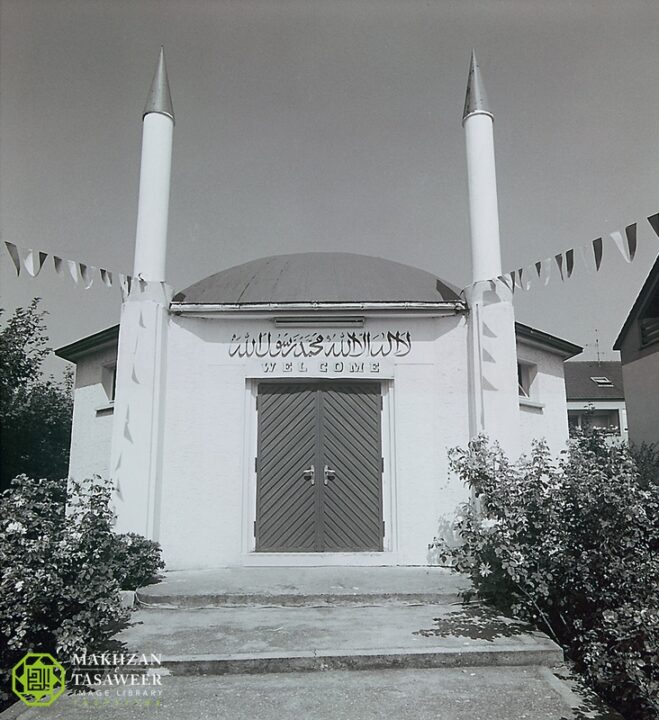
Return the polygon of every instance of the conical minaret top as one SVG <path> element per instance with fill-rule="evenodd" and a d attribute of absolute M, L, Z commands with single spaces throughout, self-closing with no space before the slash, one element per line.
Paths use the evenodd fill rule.
<path fill-rule="evenodd" d="M 471 60 L 462 122 L 463 126 L 467 118 L 476 114 L 483 114 L 488 115 L 492 118 L 494 117 L 489 105 L 487 97 L 480 72 L 480 68 L 475 55 L 475 51 L 472 50 Z"/>
<path fill-rule="evenodd" d="M 157 113 L 165 115 L 175 120 L 165 61 L 164 49 L 161 45 L 158 62 L 144 110 L 143 117 L 150 113 Z"/>

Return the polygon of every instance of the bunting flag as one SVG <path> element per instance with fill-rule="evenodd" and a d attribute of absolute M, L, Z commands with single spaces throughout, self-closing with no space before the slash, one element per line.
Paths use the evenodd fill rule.
<path fill-rule="evenodd" d="M 570 249 L 565 252 L 565 258 L 566 276 L 568 279 L 572 276 L 574 268 L 574 250 Z"/>
<path fill-rule="evenodd" d="M 24 262 L 25 269 L 32 277 L 36 277 L 39 273 L 47 257 L 47 254 L 39 251 L 35 251 L 31 249 L 28 249 Z"/>
<path fill-rule="evenodd" d="M 132 282 L 132 277 L 119 272 L 119 282 L 121 290 L 122 295 L 122 299 L 124 302 L 130 293 Z"/>
<path fill-rule="evenodd" d="M 595 261 L 596 271 L 599 271 L 602 262 L 603 244 L 602 238 L 601 237 L 592 241 L 593 256 Z"/>
<path fill-rule="evenodd" d="M 516 288 L 527 291 L 536 283 L 548 286 L 552 273 L 552 266 L 557 271 L 557 275 L 563 282 L 571 278 L 575 272 L 580 275 L 582 271 L 591 275 L 600 271 L 605 253 L 609 252 L 608 245 L 601 236 L 587 243 L 564 251 L 511 272 L 500 275 L 495 279 L 505 283 L 514 292 Z M 609 234 L 610 240 L 628 264 L 635 259 L 638 245 L 637 232 L 637 222 L 626 226 L 623 232 L 616 231 Z M 659 236 L 659 213 L 646 217 L 656 235 Z"/>
<path fill-rule="evenodd" d="M 552 265 L 551 258 L 546 258 L 535 264 L 536 272 L 539 280 L 542 282 L 543 286 L 547 286 L 550 280 L 551 276 L 551 269 Z"/>
<path fill-rule="evenodd" d="M 20 276 L 21 268 L 21 260 L 19 252 L 17 246 L 14 244 L 9 242 L 5 242 L 5 245 L 16 270 L 17 277 Z"/>
<path fill-rule="evenodd" d="M 552 275 L 552 266 L 556 266 L 561 282 L 571 278 L 575 269 L 575 247 L 552 256 L 488 280 L 496 286 L 496 281 L 502 282 L 513 294 L 517 288 L 527 291 L 538 281 L 546 287 Z M 98 271 L 103 286 L 110 288 L 117 284 L 120 288 L 124 302 L 130 293 L 135 279 L 138 279 L 141 292 L 149 285 L 149 281 L 89 265 L 80 261 L 64 259 L 56 255 L 52 255 L 54 269 L 57 275 L 62 276 L 68 274 L 76 285 L 82 280 L 83 288 L 88 289 L 93 285 L 95 274 Z M 18 278 L 23 267 L 29 276 L 36 278 L 42 270 L 49 255 L 42 251 L 30 248 L 20 248 L 12 242 L 3 241 Z M 586 272 L 591 274 L 600 270 L 606 249 L 602 236 L 589 242 L 577 247 L 582 266 Z M 636 222 L 625 227 L 624 232 L 614 231 L 608 235 L 618 251 L 627 263 L 631 263 L 635 258 L 638 244 Z M 648 223 L 659 238 L 659 212 L 647 217 Z M 115 276 L 119 279 L 115 283 Z"/>
<path fill-rule="evenodd" d="M 78 263 L 78 265 L 85 289 L 89 289 L 93 283 L 93 270 L 94 270 L 93 266 L 88 266 L 82 263 Z"/>
<path fill-rule="evenodd" d="M 610 233 L 610 236 L 618 250 L 626 262 L 629 263 L 632 261 L 633 257 L 629 246 L 627 241 L 623 239 L 622 234 L 618 231 L 614 231 L 616 232 Z"/>
<path fill-rule="evenodd" d="M 578 248 L 581 267 L 585 270 L 586 274 L 593 275 L 597 272 L 595 265 L 595 257 L 588 245 L 583 245 Z"/>
<path fill-rule="evenodd" d="M 625 232 L 627 240 L 627 245 L 630 258 L 630 263 L 634 259 L 636 251 L 637 243 L 636 227 L 636 223 L 633 223 L 625 228 Z"/>
<path fill-rule="evenodd" d="M 505 285 L 508 290 L 514 293 L 515 286 L 514 279 L 509 273 L 505 275 L 501 275 L 497 277 L 498 281 Z"/>
<path fill-rule="evenodd" d="M 657 213 L 647 218 L 648 221 L 656 234 L 659 236 L 659 213 Z"/>
<path fill-rule="evenodd" d="M 78 282 L 78 263 L 72 260 L 65 260 L 65 265 L 68 270 L 70 275 L 76 285 Z"/>
<path fill-rule="evenodd" d="M 54 272 L 59 276 L 68 275 L 75 284 L 81 284 L 86 289 L 90 289 L 98 272 L 103 286 L 110 288 L 116 284 L 114 280 L 115 275 L 120 276 L 120 283 L 125 296 L 129 293 L 132 285 L 132 276 L 115 273 L 104 268 L 100 268 L 75 260 L 68 260 L 54 254 L 52 256 Z M 40 250 L 28 248 L 20 248 L 15 244 L 5 240 L 4 245 L 11 260 L 17 276 L 19 278 L 23 269 L 30 277 L 37 277 L 46 264 L 49 254 Z M 143 290 L 147 286 L 148 282 L 140 279 L 140 286 Z"/>

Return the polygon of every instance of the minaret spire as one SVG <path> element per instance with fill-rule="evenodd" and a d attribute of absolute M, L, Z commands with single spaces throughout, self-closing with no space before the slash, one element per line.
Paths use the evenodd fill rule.
<path fill-rule="evenodd" d="M 158 62 L 151 86 L 144 109 L 143 117 L 150 113 L 159 113 L 170 117 L 173 121 L 175 120 L 170 90 L 167 73 L 164 51 L 164 47 L 161 46 Z"/>
<path fill-rule="evenodd" d="M 146 280 L 160 282 L 165 281 L 166 242 L 167 236 L 174 116 L 165 64 L 164 51 L 161 47 L 157 66 L 143 115 L 142 146 L 134 270 L 134 275 Z"/>
<path fill-rule="evenodd" d="M 474 50 L 472 50 L 471 60 L 466 93 L 462 122 L 463 126 L 468 117 L 477 114 L 483 114 L 488 115 L 492 118 L 494 117 L 491 111 L 481 76 L 480 69 Z"/>

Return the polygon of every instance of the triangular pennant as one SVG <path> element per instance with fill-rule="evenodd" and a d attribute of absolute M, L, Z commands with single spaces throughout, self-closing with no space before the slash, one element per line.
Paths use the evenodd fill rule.
<path fill-rule="evenodd" d="M 540 273 L 540 279 L 542 280 L 542 284 L 546 287 L 549 283 L 549 279 L 551 278 L 551 258 L 546 258 L 540 262 L 542 266 Z"/>
<path fill-rule="evenodd" d="M 647 219 L 653 229 L 658 236 L 659 236 L 659 213 L 657 213 L 653 215 L 648 217 Z"/>
<path fill-rule="evenodd" d="M 16 245 L 10 242 L 5 241 L 5 245 L 10 256 L 16 271 L 17 277 L 20 276 L 21 266 L 21 262 L 20 255 L 18 249 Z"/>
<path fill-rule="evenodd" d="M 609 234 L 620 253 L 627 263 L 631 263 L 631 257 L 629 253 L 629 249 L 626 242 L 619 231 L 614 232 Z"/>
<path fill-rule="evenodd" d="M 567 278 L 570 278 L 573 272 L 574 266 L 574 249 L 570 249 L 565 252 L 566 268 L 566 272 Z"/>
<path fill-rule="evenodd" d="M 562 281 L 566 280 L 565 279 L 563 267 L 563 255 L 561 254 L 557 254 L 554 258 L 559 271 L 560 276 Z"/>
<path fill-rule="evenodd" d="M 538 278 L 540 278 L 542 273 L 542 261 L 537 261 L 535 264 L 535 268 Z"/>
<path fill-rule="evenodd" d="M 47 257 L 47 254 L 40 251 L 36 251 L 28 248 L 24 261 L 24 265 L 27 271 L 32 277 L 36 277 L 40 272 Z"/>
<path fill-rule="evenodd" d="M 132 280 L 131 276 L 120 273 L 119 278 L 122 294 L 122 299 L 126 301 L 126 299 L 130 293 L 131 289 Z"/>
<path fill-rule="evenodd" d="M 100 271 L 100 276 L 103 283 L 108 287 L 112 287 L 113 283 L 113 277 L 111 272 L 101 268 Z"/>
<path fill-rule="evenodd" d="M 593 275 L 596 271 L 593 254 L 590 251 L 588 245 L 583 245 L 578 248 L 582 266 L 586 271 L 588 275 Z"/>
<path fill-rule="evenodd" d="M 517 270 L 517 274 L 519 286 L 522 290 L 527 291 L 530 289 L 530 278 L 528 272 L 528 268 L 520 268 Z"/>
<path fill-rule="evenodd" d="M 83 263 L 79 263 L 80 274 L 82 278 L 84 285 L 84 289 L 89 289 L 93 283 L 93 272 L 95 268 L 93 266 L 89 266 Z"/>
<path fill-rule="evenodd" d="M 635 255 L 637 247 L 637 240 L 636 223 L 634 223 L 625 227 L 625 233 L 627 240 L 627 244 L 630 262 L 634 260 Z"/>
<path fill-rule="evenodd" d="M 56 273 L 61 275 L 61 274 L 63 270 L 63 265 L 64 261 L 60 257 L 56 256 L 53 256 L 53 262 Z"/>
<path fill-rule="evenodd" d="M 592 246 L 595 263 L 596 271 L 599 271 L 601 265 L 603 253 L 603 242 L 601 237 L 592 241 Z"/>
<path fill-rule="evenodd" d="M 514 281 L 512 280 L 510 275 L 506 274 L 507 275 L 501 275 L 496 278 L 503 284 L 504 284 L 509 291 L 514 291 Z"/>
<path fill-rule="evenodd" d="M 71 260 L 66 260 L 65 263 L 70 275 L 73 280 L 76 285 L 79 279 L 78 276 L 78 267 L 76 262 Z"/>
<path fill-rule="evenodd" d="M 514 271 L 513 270 L 512 277 L 514 282 L 514 286 L 520 289 L 522 289 L 522 283 L 521 278 L 522 270 L 521 268 Z"/>
<path fill-rule="evenodd" d="M 547 286 L 549 282 L 551 275 L 551 258 L 546 258 L 536 263 L 536 271 L 540 280 L 542 281 L 543 286 Z M 538 266 L 541 268 L 538 271 Z"/>

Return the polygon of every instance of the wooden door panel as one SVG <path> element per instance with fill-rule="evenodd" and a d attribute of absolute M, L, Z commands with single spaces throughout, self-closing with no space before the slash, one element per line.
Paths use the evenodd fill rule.
<path fill-rule="evenodd" d="M 259 385 L 258 406 L 257 499 L 256 526 L 256 551 L 278 552 L 311 551 L 316 550 L 318 534 L 317 486 L 303 472 L 317 463 L 317 392 L 315 386 L 308 385 L 271 383 Z"/>
<path fill-rule="evenodd" d="M 330 384 L 323 390 L 321 408 L 322 465 L 332 471 L 322 489 L 322 543 L 325 551 L 382 551 L 382 462 L 381 439 L 381 403 L 380 386 L 373 383 Z"/>

